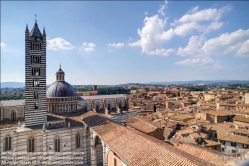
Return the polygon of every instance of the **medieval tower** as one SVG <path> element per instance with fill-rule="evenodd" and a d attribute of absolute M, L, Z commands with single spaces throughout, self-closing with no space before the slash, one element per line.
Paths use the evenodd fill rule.
<path fill-rule="evenodd" d="M 29 32 L 28 26 L 26 26 L 25 37 L 25 99 L 26 97 L 25 106 L 25 126 L 30 127 L 28 126 L 32 126 L 43 125 L 47 120 L 47 115 L 46 92 L 46 33 L 44 27 L 42 35 L 38 27 L 37 20 L 35 22 L 33 29 Z"/>

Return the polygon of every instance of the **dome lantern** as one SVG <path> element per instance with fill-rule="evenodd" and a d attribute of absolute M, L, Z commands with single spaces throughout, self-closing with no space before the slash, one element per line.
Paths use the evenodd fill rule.
<path fill-rule="evenodd" d="M 60 67 L 58 71 L 56 73 L 56 81 L 65 81 L 65 74 L 63 70 L 61 68 L 61 64 L 58 66 Z"/>

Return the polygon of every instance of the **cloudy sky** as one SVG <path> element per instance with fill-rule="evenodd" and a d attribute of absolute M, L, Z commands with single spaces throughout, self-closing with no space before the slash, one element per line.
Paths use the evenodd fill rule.
<path fill-rule="evenodd" d="M 11 2 L 1 1 L 1 82 L 12 81 L 24 82 L 25 72 L 25 39 L 24 41 L 26 23 L 31 31 L 34 25 L 36 13 L 38 25 L 41 31 L 45 27 L 47 35 L 47 85 L 55 81 L 55 74 L 61 62 L 65 74 L 66 81 L 72 84 L 117 84 L 134 82 L 139 83 L 148 82 L 171 81 L 206 80 L 218 80 L 222 79 L 237 80 L 249 80 L 249 24 L 248 20 L 249 10 L 249 2 L 242 1 L 238 2 L 232 1 L 191 1 L 187 2 L 179 1 L 170 2 L 158 1 L 154 2 L 140 1 L 135 2 L 127 1 L 113 2 L 115 1 L 97 2 L 81 1 L 67 2 L 34 2 L 30 1 L 22 2 Z"/>

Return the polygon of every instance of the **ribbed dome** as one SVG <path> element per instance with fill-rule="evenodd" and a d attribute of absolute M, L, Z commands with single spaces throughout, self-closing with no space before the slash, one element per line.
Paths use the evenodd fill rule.
<path fill-rule="evenodd" d="M 73 87 L 68 83 L 64 81 L 57 81 L 55 82 L 49 86 L 46 92 L 46 96 L 47 98 L 56 97 L 69 97 L 78 96 L 78 95 Z"/>

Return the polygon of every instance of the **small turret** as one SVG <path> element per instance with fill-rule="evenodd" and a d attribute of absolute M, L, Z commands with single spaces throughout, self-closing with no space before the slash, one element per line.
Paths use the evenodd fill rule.
<path fill-rule="evenodd" d="M 65 73 L 64 72 L 61 68 L 61 64 L 58 66 L 60 67 L 58 71 L 56 73 L 56 81 L 65 81 L 65 77 L 64 79 L 65 76 Z"/>
<path fill-rule="evenodd" d="M 28 24 L 26 24 L 25 37 L 27 40 L 29 36 L 29 33 Z"/>
<path fill-rule="evenodd" d="M 43 29 L 43 36 L 46 36 L 45 26 Z"/>

